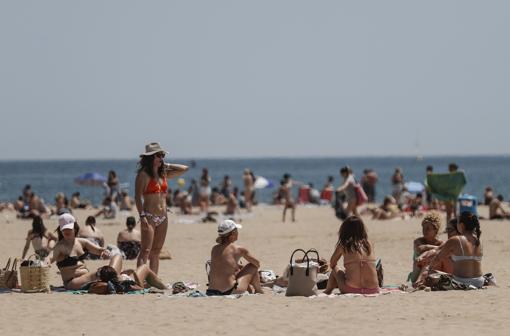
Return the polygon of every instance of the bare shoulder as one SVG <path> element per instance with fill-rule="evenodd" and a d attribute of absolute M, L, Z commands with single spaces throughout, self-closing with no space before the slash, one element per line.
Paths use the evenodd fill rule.
<path fill-rule="evenodd" d="M 248 249 L 242 246 L 238 245 L 234 245 L 234 250 L 235 248 L 236 253 L 238 253 L 242 255 L 244 255 L 248 253 L 249 252 Z"/>

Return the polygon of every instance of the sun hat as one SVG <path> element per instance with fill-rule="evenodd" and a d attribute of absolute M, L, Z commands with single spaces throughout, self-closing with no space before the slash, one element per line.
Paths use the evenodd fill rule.
<path fill-rule="evenodd" d="M 223 236 L 237 229 L 241 229 L 242 227 L 243 226 L 236 223 L 232 220 L 224 220 L 218 224 L 218 234 L 221 236 Z"/>
<path fill-rule="evenodd" d="M 165 152 L 163 153 L 168 154 L 168 152 L 164 150 L 158 142 L 154 142 L 147 144 L 145 147 L 145 153 L 140 154 L 140 157 L 145 156 L 150 156 L 160 152 Z"/>
<path fill-rule="evenodd" d="M 69 213 L 65 213 L 59 216 L 59 225 L 60 231 L 67 229 L 74 229 L 74 224 L 76 221 L 74 217 L 70 214 Z"/>

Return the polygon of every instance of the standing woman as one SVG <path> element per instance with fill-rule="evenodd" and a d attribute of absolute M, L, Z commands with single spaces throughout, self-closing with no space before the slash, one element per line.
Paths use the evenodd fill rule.
<path fill-rule="evenodd" d="M 253 174 L 250 169 L 245 169 L 243 174 L 244 190 L 245 205 L 247 212 L 251 212 L 252 207 L 253 203 L 253 198 L 252 200 L 254 189 L 254 182 Z"/>
<path fill-rule="evenodd" d="M 141 232 L 141 250 L 137 262 L 137 266 L 145 265 L 149 259 L 150 267 L 157 275 L 159 267 L 159 255 L 164 243 L 167 231 L 168 224 L 166 202 L 166 195 L 168 187 L 167 178 L 173 178 L 181 175 L 188 170 L 188 166 L 176 164 L 165 164 L 164 159 L 166 152 L 157 142 L 146 145 L 145 153 L 141 154 L 139 164 L 135 185 L 135 203 L 140 216 Z"/>
<path fill-rule="evenodd" d="M 201 177 L 200 178 L 199 199 L 200 207 L 200 211 L 204 213 L 207 213 L 208 211 L 210 199 L 209 199 L 211 195 L 212 191 L 210 186 L 211 178 L 209 175 L 208 170 L 207 168 L 203 168 Z"/>
<path fill-rule="evenodd" d="M 347 216 L 354 215 L 359 216 L 357 209 L 357 197 L 355 189 L 356 183 L 354 176 L 350 167 L 346 166 L 340 169 L 340 174 L 344 180 L 343 184 L 339 187 L 336 191 L 344 194 L 348 205 L 346 211 Z"/>

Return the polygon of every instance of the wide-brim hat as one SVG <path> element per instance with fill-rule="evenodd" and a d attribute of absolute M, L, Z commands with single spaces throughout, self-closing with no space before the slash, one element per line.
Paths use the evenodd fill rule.
<path fill-rule="evenodd" d="M 141 154 L 140 153 L 140 157 L 145 156 L 150 156 L 160 152 L 162 152 L 166 154 L 168 154 L 168 152 L 164 150 L 158 142 L 154 142 L 147 144 L 145 147 L 145 152 Z"/>

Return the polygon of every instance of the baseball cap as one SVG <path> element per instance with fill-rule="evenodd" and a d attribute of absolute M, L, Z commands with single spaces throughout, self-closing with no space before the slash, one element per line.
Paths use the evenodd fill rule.
<path fill-rule="evenodd" d="M 223 236 L 237 229 L 241 229 L 242 227 L 243 226 L 236 223 L 232 220 L 224 220 L 218 224 L 218 234 L 221 236 Z"/>
<path fill-rule="evenodd" d="M 67 229 L 74 229 L 74 224 L 76 221 L 74 217 L 70 214 L 69 213 L 65 213 L 59 216 L 59 225 L 60 231 Z"/>

